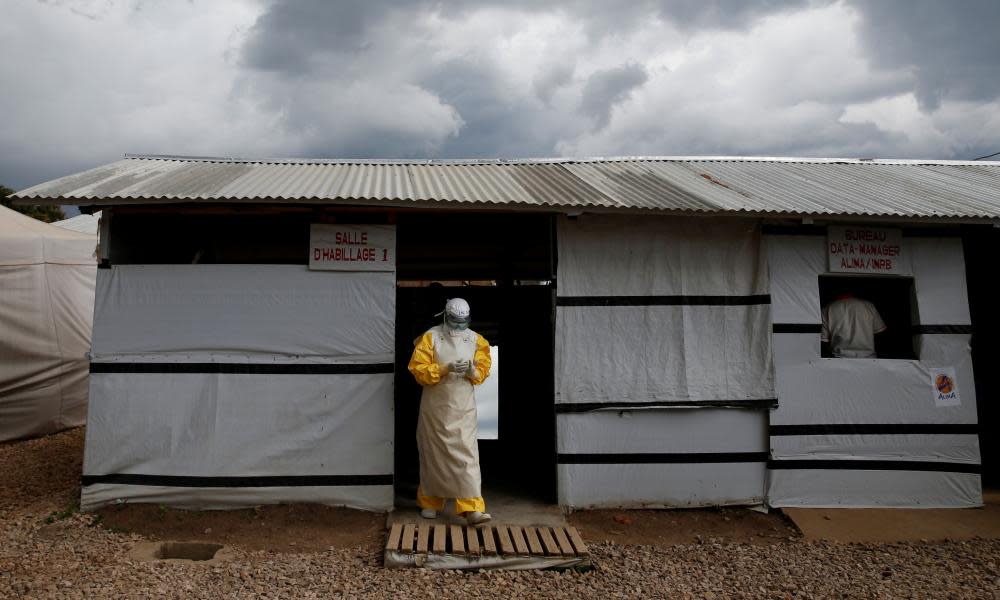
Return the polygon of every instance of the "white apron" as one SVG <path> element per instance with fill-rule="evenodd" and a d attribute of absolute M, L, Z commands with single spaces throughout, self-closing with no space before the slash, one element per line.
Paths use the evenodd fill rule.
<path fill-rule="evenodd" d="M 464 375 L 449 373 L 436 384 L 423 387 L 417 427 L 417 441 L 420 465 L 420 484 L 424 495 L 445 498 L 481 498 L 481 480 L 477 440 L 477 416 L 473 385 Z M 433 334 L 434 356 L 438 365 L 445 366 L 452 361 L 467 360 L 472 363 L 476 349 L 477 334 L 470 329 L 452 335 L 442 324 L 429 330 Z"/>

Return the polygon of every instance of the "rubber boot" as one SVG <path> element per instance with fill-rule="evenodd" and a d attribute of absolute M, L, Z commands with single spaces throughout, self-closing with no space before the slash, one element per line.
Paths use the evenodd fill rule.
<path fill-rule="evenodd" d="M 485 523 L 491 520 L 492 518 L 490 514 L 477 511 L 470 511 L 465 513 L 466 520 L 469 525 L 476 525 Z"/>

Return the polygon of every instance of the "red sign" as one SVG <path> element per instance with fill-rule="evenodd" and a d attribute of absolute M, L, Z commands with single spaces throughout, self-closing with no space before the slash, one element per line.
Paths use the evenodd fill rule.
<path fill-rule="evenodd" d="M 876 228 L 863 226 L 830 226 L 828 230 L 827 248 L 829 260 L 829 271 L 841 273 L 857 273 L 907 275 L 911 273 L 909 259 L 904 250 L 901 229 Z"/>
<path fill-rule="evenodd" d="M 316 270 L 364 271 L 395 271 L 395 227 L 391 225 L 338 225 L 312 224 L 310 234 L 310 245 L 309 268 Z"/>

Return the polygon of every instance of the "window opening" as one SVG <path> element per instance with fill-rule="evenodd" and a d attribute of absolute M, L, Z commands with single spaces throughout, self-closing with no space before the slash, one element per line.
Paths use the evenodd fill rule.
<path fill-rule="evenodd" d="M 855 275 L 844 276 L 824 275 L 819 277 L 820 300 L 823 319 L 823 339 L 820 354 L 825 358 L 917 359 L 912 334 L 914 324 L 918 324 L 913 279 L 909 277 L 886 277 Z"/>

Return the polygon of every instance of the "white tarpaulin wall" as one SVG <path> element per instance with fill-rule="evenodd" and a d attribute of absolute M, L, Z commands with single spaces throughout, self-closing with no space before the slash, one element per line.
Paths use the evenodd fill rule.
<path fill-rule="evenodd" d="M 757 222 L 745 220 L 588 215 L 559 221 L 555 373 L 560 503 L 569 506 L 687 506 L 761 502 L 763 496 L 767 457 L 765 408 L 774 405 L 767 269 Z"/>
<path fill-rule="evenodd" d="M 771 415 L 770 443 L 772 454 L 768 493 L 769 503 L 775 506 L 859 507 L 949 507 L 981 505 L 976 400 L 969 342 L 971 333 L 961 239 L 943 237 L 904 237 L 902 242 L 911 259 L 919 324 L 915 329 L 915 346 L 920 360 L 820 358 L 821 312 L 818 277 L 827 272 L 826 238 L 821 235 L 768 235 L 774 329 L 774 357 L 779 408 Z M 959 406 L 938 406 L 933 395 L 931 369 L 953 368 L 961 400 Z"/>
<path fill-rule="evenodd" d="M 85 423 L 87 399 L 87 352 L 90 346 L 96 267 L 96 236 L 58 228 L 0 206 L 0 441 L 51 433 Z"/>
<path fill-rule="evenodd" d="M 283 502 L 314 502 L 385 511 L 393 506 L 393 350 L 395 311 L 395 273 L 310 271 L 303 265 L 121 265 L 99 271 L 93 352 L 91 398 L 83 476 L 82 507 L 89 510 L 114 501 L 151 502 L 199 508 L 220 508 Z"/>

